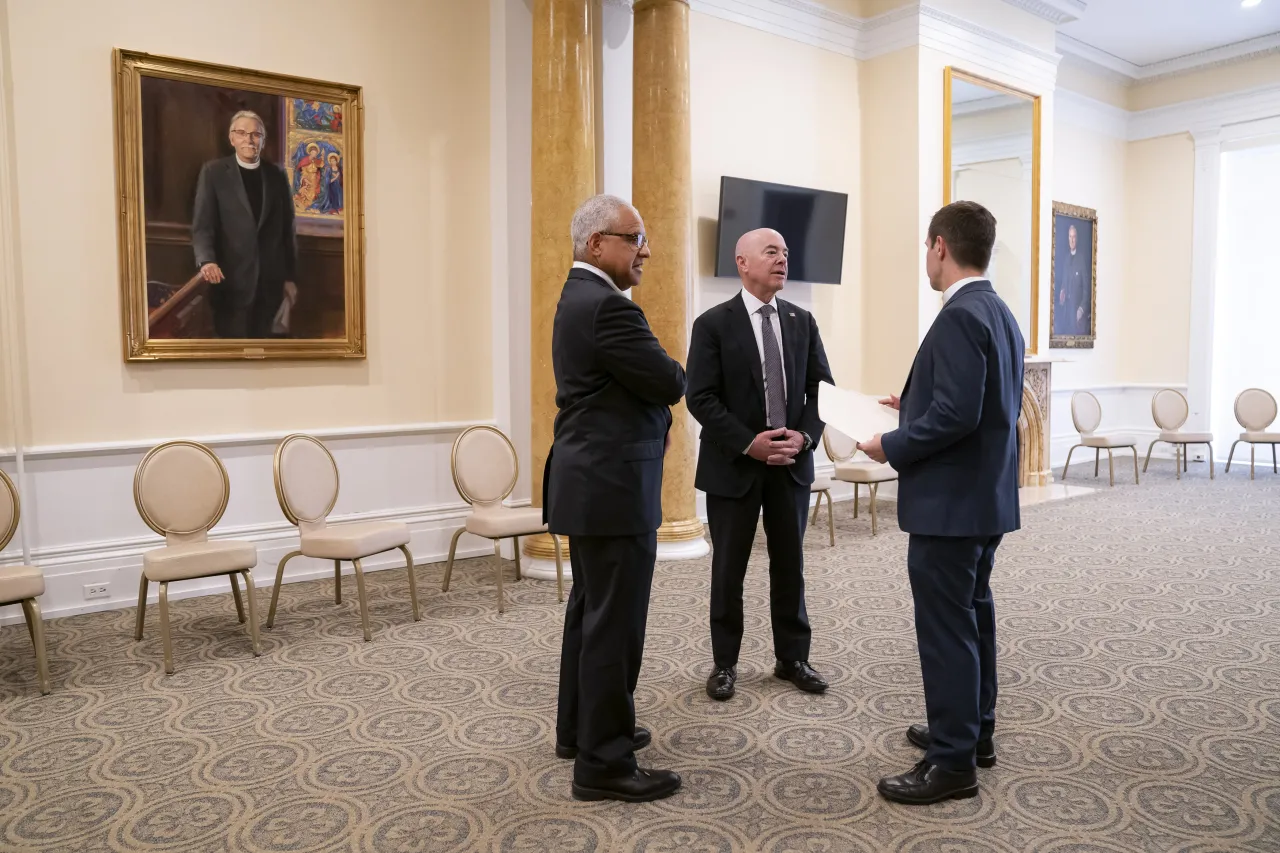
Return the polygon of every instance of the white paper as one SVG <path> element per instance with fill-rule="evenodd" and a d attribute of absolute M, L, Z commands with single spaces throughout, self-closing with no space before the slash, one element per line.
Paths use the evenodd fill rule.
<path fill-rule="evenodd" d="M 278 311 L 273 320 L 272 334 L 288 334 L 290 330 L 290 317 L 292 305 L 291 301 L 286 297 L 283 301 Z"/>
<path fill-rule="evenodd" d="M 820 384 L 819 399 L 819 416 L 827 424 L 854 441 L 868 441 L 876 435 L 897 429 L 899 424 L 898 412 L 886 406 L 880 405 L 877 398 L 857 392 L 839 388 L 826 382 Z"/>

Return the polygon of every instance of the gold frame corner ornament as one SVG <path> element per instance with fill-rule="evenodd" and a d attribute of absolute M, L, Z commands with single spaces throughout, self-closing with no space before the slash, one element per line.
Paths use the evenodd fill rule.
<path fill-rule="evenodd" d="M 1035 355 L 1039 354 L 1040 275 L 1042 138 L 1042 96 L 1001 82 L 948 65 L 943 69 L 943 206 L 952 202 L 952 102 L 953 80 L 961 80 L 1029 101 L 1032 107 L 1032 148 L 1031 205 L 1030 322 L 1028 354 Z"/>
<path fill-rule="evenodd" d="M 120 291 L 124 358 L 126 362 L 193 360 L 361 359 L 366 357 L 363 131 L 364 113 L 362 87 L 116 48 L 112 49 Z M 230 87 L 289 97 L 324 101 L 344 105 L 345 140 L 344 195 L 347 217 L 343 231 L 345 323 L 344 336 L 330 339 L 150 339 L 146 265 L 146 230 L 143 189 L 142 114 L 141 78 L 152 77 L 199 84 Z"/>
<path fill-rule="evenodd" d="M 1093 349 L 1097 338 L 1097 269 L 1098 215 L 1095 209 L 1054 201 L 1052 205 L 1050 275 L 1050 318 L 1049 323 L 1050 337 L 1049 348 L 1054 349 Z M 1053 296 L 1054 292 L 1056 269 L 1056 221 L 1059 214 L 1092 223 L 1090 298 L 1090 330 L 1088 335 L 1054 335 L 1053 328 L 1056 301 Z"/>

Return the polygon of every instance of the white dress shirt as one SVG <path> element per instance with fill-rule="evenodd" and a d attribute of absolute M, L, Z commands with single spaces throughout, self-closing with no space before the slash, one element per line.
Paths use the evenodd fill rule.
<path fill-rule="evenodd" d="M 945 289 L 942 295 L 944 304 L 956 295 L 958 291 L 972 282 L 988 280 L 984 277 L 980 276 L 974 276 L 955 281 L 952 285 Z"/>
<path fill-rule="evenodd" d="M 757 346 L 762 372 L 765 377 L 766 386 L 765 391 L 767 400 L 767 372 L 764 368 L 764 357 L 761 308 L 766 304 L 744 289 L 740 293 L 749 314 Z M 781 325 L 776 298 L 771 298 L 768 304 L 775 309 L 770 323 L 777 341 L 780 360 L 785 378 L 785 359 L 781 331 Z M 787 396 L 784 379 L 783 397 L 786 402 Z"/>
<path fill-rule="evenodd" d="M 603 278 L 616 292 L 622 293 L 621 289 L 619 288 L 609 274 L 598 268 L 590 264 L 579 261 L 574 261 L 571 268 L 585 270 Z"/>

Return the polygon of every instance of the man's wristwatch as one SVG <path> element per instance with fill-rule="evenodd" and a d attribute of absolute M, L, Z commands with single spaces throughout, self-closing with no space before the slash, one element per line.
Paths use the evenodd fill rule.
<path fill-rule="evenodd" d="M 808 434 L 803 432 L 800 432 L 805 441 L 802 451 L 809 451 L 814 450 L 815 444 Z"/>

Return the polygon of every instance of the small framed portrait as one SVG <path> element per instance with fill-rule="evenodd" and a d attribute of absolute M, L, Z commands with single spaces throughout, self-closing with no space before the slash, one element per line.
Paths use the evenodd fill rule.
<path fill-rule="evenodd" d="M 121 288 L 125 360 L 359 358 L 365 356 L 361 120 L 361 88 L 117 49 L 114 53 Z"/>
<path fill-rule="evenodd" d="M 1096 338 L 1097 214 L 1095 210 L 1054 201 L 1051 277 L 1050 348 L 1093 348 Z"/>

